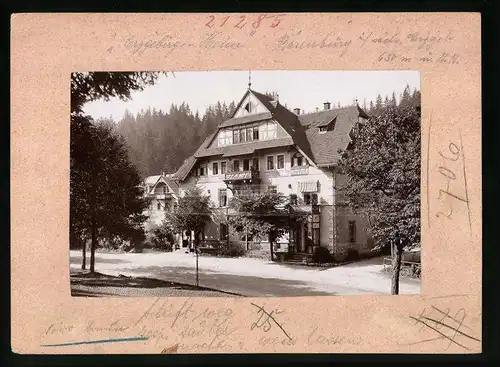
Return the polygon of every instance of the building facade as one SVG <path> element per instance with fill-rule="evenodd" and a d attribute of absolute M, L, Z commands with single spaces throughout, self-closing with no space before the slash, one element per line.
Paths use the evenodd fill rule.
<path fill-rule="evenodd" d="M 371 247 L 372 242 L 366 232 L 367 222 L 363 219 L 337 207 L 340 198 L 335 189 L 347 178 L 336 169 L 340 158 L 338 150 L 348 148 L 352 142 L 352 132 L 366 121 L 369 116 L 357 105 L 332 110 L 330 103 L 324 103 L 323 110 L 302 115 L 299 109 L 289 110 L 279 102 L 278 98 L 259 93 L 249 88 L 237 106 L 232 118 L 221 123 L 218 127 L 166 182 L 175 182 L 176 195 L 182 196 L 187 189 L 193 186 L 201 187 L 210 198 L 214 207 L 214 214 L 211 222 L 205 228 L 204 238 L 210 240 L 225 240 L 228 235 L 226 220 L 229 213 L 228 204 L 231 197 L 250 191 L 274 191 L 289 198 L 291 203 L 307 213 L 307 221 L 294 231 L 280 240 L 282 248 L 294 252 L 311 252 L 315 246 L 323 246 L 333 253 L 340 253 L 352 248 L 360 252 Z M 163 204 L 157 200 L 157 206 Z M 156 196 L 157 183 L 154 190 Z"/>
<path fill-rule="evenodd" d="M 150 230 L 161 224 L 165 217 L 165 212 L 172 211 L 176 204 L 178 197 L 178 187 L 177 182 L 171 179 L 173 175 L 163 173 L 160 175 L 155 175 L 147 177 L 143 180 L 141 185 L 143 189 L 144 196 L 149 199 L 149 206 L 145 213 L 149 217 L 145 224 L 145 228 L 146 232 L 150 232 Z"/>

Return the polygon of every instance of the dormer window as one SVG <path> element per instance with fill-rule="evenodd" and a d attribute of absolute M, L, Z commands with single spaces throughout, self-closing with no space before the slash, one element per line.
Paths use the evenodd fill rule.
<path fill-rule="evenodd" d="M 327 130 L 327 126 L 322 126 L 319 128 L 319 132 L 322 133 L 326 132 Z"/>
<path fill-rule="evenodd" d="M 304 166 L 307 165 L 307 161 L 301 154 L 297 152 L 292 157 L 291 162 L 291 166 L 294 167 Z"/>

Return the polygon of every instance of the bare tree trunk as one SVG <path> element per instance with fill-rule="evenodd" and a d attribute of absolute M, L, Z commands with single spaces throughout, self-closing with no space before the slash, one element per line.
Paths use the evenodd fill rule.
<path fill-rule="evenodd" d="M 199 263 L 198 246 L 198 240 L 195 241 L 195 245 L 196 263 L 196 287 L 200 286 L 199 285 Z"/>
<path fill-rule="evenodd" d="M 91 251 L 90 258 L 90 272 L 93 273 L 95 272 L 95 250 L 97 246 L 97 225 L 95 219 L 96 218 L 92 218 L 91 225 L 91 244 L 90 253 Z"/>
<path fill-rule="evenodd" d="M 391 245 L 393 251 L 392 256 L 392 268 L 391 291 L 391 295 L 399 295 L 399 282 L 402 257 L 402 246 L 400 241 L 396 241 L 396 242 Z"/>
<path fill-rule="evenodd" d="M 245 241 L 246 249 L 248 252 L 249 248 L 248 239 L 248 234 L 245 234 Z"/>
<path fill-rule="evenodd" d="M 269 236 L 270 250 L 270 256 L 272 262 L 273 260 L 274 255 L 273 246 L 273 236 L 272 232 L 273 231 L 269 232 Z"/>
<path fill-rule="evenodd" d="M 85 238 L 82 242 L 82 265 L 81 267 L 84 271 L 86 268 L 86 240 Z"/>

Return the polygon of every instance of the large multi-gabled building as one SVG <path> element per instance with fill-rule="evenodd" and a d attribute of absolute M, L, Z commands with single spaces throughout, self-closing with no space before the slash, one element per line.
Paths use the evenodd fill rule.
<path fill-rule="evenodd" d="M 314 246 L 324 246 L 334 254 L 350 248 L 364 249 L 370 242 L 366 232 L 366 223 L 364 219 L 341 210 L 336 205 L 340 199 L 335 190 L 346 178 L 336 169 L 339 158 L 338 149 L 347 149 L 352 142 L 352 132 L 369 117 L 358 105 L 335 109 L 327 102 L 322 110 L 314 113 L 300 114 L 300 109 L 289 110 L 279 102 L 278 98 L 256 92 L 249 87 L 237 106 L 232 118 L 221 123 L 215 132 L 208 137 L 191 157 L 187 159 L 171 179 L 179 184 L 179 195 L 183 195 L 186 189 L 194 185 L 201 187 L 214 203 L 216 214 L 205 229 L 205 239 L 224 240 L 228 234 L 226 220 L 228 212 L 227 205 L 232 196 L 242 194 L 248 190 L 271 190 L 288 196 L 292 203 L 308 213 L 308 220 L 283 241 L 290 243 L 289 251 L 302 252 L 311 252 Z"/>

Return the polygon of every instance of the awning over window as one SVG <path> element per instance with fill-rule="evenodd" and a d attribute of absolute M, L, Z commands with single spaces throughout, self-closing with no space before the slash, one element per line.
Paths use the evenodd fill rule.
<path fill-rule="evenodd" d="M 318 182 L 316 181 L 308 181 L 306 182 L 299 182 L 299 192 L 317 192 L 318 190 Z"/>

